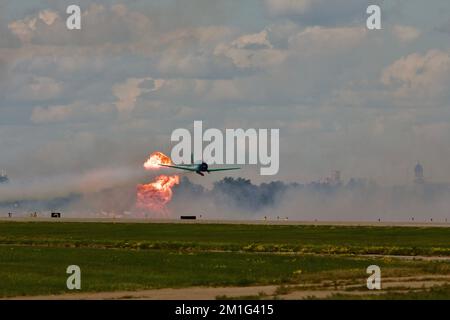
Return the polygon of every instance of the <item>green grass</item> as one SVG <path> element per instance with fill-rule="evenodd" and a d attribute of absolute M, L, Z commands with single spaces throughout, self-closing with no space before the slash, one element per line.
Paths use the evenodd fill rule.
<path fill-rule="evenodd" d="M 67 266 L 74 264 L 80 266 L 82 271 L 82 291 L 101 291 L 134 290 L 173 287 L 210 286 L 284 285 L 306 283 L 317 284 L 325 280 L 336 283 L 343 280 L 364 284 L 367 277 L 366 267 L 377 263 L 382 269 L 383 277 L 430 275 L 450 275 L 450 266 L 449 262 L 409 261 L 390 258 L 359 257 L 354 254 L 450 255 L 450 229 L 444 228 L 359 227 L 272 225 L 179 224 L 68 223 L 62 222 L 0 222 L 0 297 L 8 296 L 57 294 L 66 292 Z"/>
<path fill-rule="evenodd" d="M 19 245 L 35 245 L 77 247 L 183 250 L 217 250 L 259 252 L 290 252 L 336 254 L 435 255 L 450 256 L 450 228 L 390 227 L 365 227 L 270 225 L 183 224 L 136 224 L 88 223 L 0 222 L 0 244 Z"/>
<path fill-rule="evenodd" d="M 419 262 L 349 257 L 307 255 L 293 256 L 266 254 L 213 252 L 194 253 L 163 251 L 137 251 L 117 249 L 65 248 L 12 246 L 2 246 L 0 250 L 0 296 L 11 296 L 66 293 L 65 285 L 67 277 L 66 267 L 73 264 L 80 266 L 82 274 L 82 291 L 105 291 L 132 290 L 171 287 L 208 286 L 235 286 L 285 284 L 329 279 L 341 280 L 343 276 L 351 278 L 360 278 L 364 282 L 366 266 L 376 263 L 383 268 L 384 276 L 402 269 L 403 274 L 412 274 L 423 272 L 426 264 Z M 301 270 L 301 275 L 296 271 Z"/>

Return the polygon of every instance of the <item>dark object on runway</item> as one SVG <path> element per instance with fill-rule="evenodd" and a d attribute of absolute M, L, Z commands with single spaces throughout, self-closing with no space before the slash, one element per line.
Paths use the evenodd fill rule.
<path fill-rule="evenodd" d="M 61 218 L 61 213 L 53 212 L 51 214 L 52 219 L 53 218 Z"/>
<path fill-rule="evenodd" d="M 195 220 L 198 218 L 195 216 L 180 216 L 180 219 L 183 220 Z"/>

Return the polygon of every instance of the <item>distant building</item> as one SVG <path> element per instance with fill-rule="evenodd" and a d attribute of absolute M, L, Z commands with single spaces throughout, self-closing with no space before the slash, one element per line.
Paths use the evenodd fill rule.
<path fill-rule="evenodd" d="M 341 172 L 339 171 L 334 171 L 332 175 L 322 179 L 316 183 L 329 186 L 332 187 L 339 187 L 342 185 Z"/>
<path fill-rule="evenodd" d="M 415 177 L 414 182 L 421 185 L 425 183 L 424 176 L 424 170 L 422 165 L 418 162 L 414 169 L 415 173 Z"/>
<path fill-rule="evenodd" d="M 341 171 L 338 170 L 334 172 L 334 182 L 339 185 L 342 183 L 341 176 Z"/>
<path fill-rule="evenodd" d="M 9 180 L 8 176 L 7 176 L 3 170 L 2 170 L 0 174 L 0 183 L 7 183 Z"/>

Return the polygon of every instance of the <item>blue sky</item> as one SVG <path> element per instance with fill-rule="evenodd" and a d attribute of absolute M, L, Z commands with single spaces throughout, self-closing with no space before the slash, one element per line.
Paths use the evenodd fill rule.
<path fill-rule="evenodd" d="M 88 171 L 119 167 L 140 167 L 148 154 L 155 150 L 171 153 L 170 134 L 176 128 L 192 128 L 193 120 L 203 120 L 206 127 L 229 128 L 280 128 L 280 174 L 269 180 L 306 181 L 320 178 L 334 170 L 341 170 L 344 178 L 352 176 L 374 178 L 381 184 L 409 183 L 415 161 L 422 161 L 431 180 L 450 181 L 448 159 L 450 155 L 450 3 L 444 0 L 420 1 L 301 0 L 223 1 L 210 0 L 132 1 L 61 1 L 42 0 L 38 1 L 0 1 L 0 168 L 6 169 L 12 179 L 23 180 L 53 176 L 78 175 Z M 365 30 L 365 9 L 369 3 L 382 5 L 383 31 Z M 65 9 L 68 4 L 79 4 L 83 10 L 82 31 L 67 31 L 65 27 Z M 257 167 L 248 167 L 242 174 L 256 181 L 264 181 Z"/>

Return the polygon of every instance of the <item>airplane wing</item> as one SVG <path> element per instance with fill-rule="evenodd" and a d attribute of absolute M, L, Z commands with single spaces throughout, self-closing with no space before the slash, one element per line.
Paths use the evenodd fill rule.
<path fill-rule="evenodd" d="M 195 172 L 198 170 L 195 168 L 184 166 L 180 166 L 172 165 L 158 164 L 161 166 L 166 167 L 179 169 Z"/>
<path fill-rule="evenodd" d="M 232 168 L 222 168 L 212 169 L 208 169 L 209 172 L 220 171 L 234 170 L 238 170 L 242 168 L 239 167 L 236 167 Z"/>

